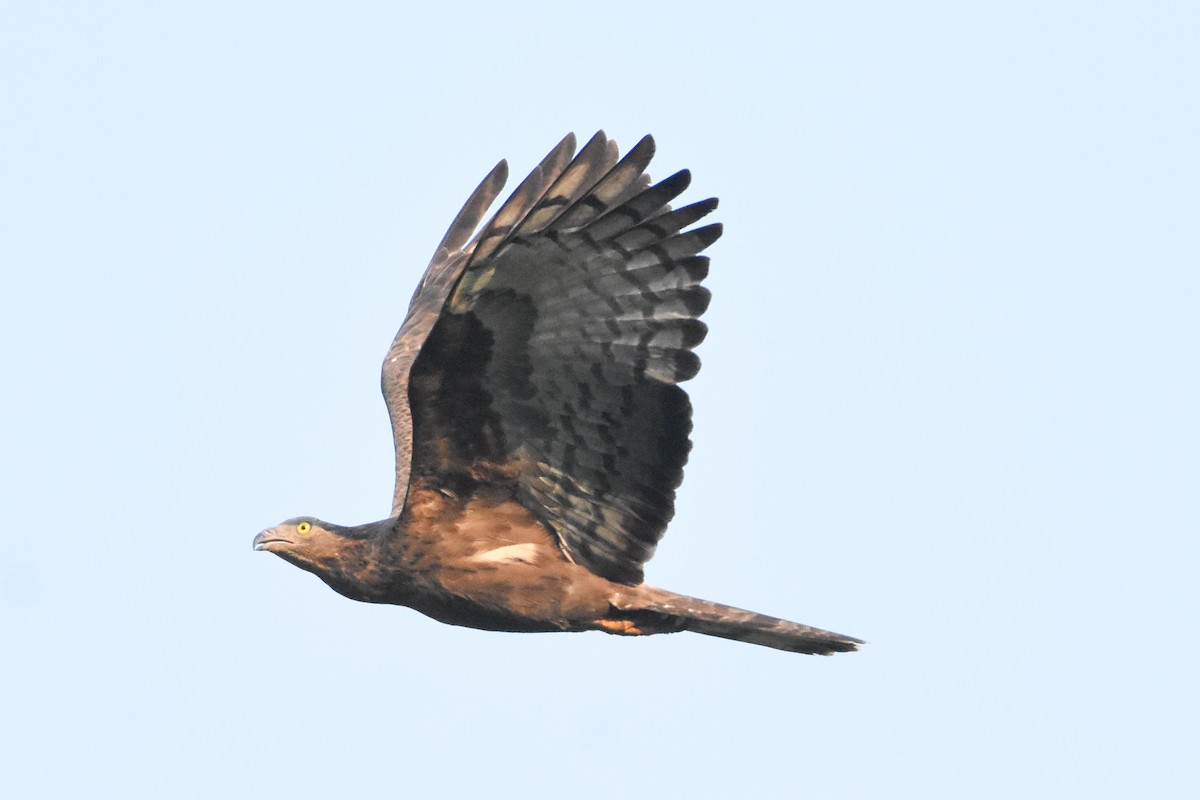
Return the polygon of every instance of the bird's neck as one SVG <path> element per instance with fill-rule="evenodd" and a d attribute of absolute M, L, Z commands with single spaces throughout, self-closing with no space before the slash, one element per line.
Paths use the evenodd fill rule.
<path fill-rule="evenodd" d="M 298 565 L 313 572 L 337 592 L 352 599 L 367 602 L 379 602 L 391 589 L 396 577 L 391 569 L 385 568 L 386 560 L 380 557 L 398 533 L 399 523 L 398 519 L 388 519 L 348 528 L 338 528 L 319 552 L 311 554 L 311 563 Z"/>

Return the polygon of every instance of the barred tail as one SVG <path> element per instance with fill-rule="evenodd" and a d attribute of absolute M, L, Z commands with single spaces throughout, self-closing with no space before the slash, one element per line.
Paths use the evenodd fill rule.
<path fill-rule="evenodd" d="M 640 594 L 643 601 L 634 613 L 634 618 L 644 619 L 643 614 L 656 618 L 645 627 L 653 629 L 660 624 L 660 630 L 683 630 L 800 653 L 826 655 L 857 650 L 863 641 L 852 637 L 741 609 L 643 586 Z"/>

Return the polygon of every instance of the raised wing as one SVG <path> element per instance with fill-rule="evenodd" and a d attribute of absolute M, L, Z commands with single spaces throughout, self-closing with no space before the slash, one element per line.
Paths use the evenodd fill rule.
<path fill-rule="evenodd" d="M 700 319 L 710 295 L 701 285 L 709 260 L 698 254 L 721 234 L 719 224 L 681 232 L 716 207 L 715 198 L 671 211 L 669 204 L 691 181 L 685 170 L 651 187 L 644 171 L 654 151 L 653 139 L 646 137 L 618 163 L 615 145 L 599 132 L 569 164 L 568 139 L 553 151 L 469 244 L 461 235 L 443 247 L 451 255 L 432 264 L 386 363 L 402 365 L 403 380 L 385 381 L 396 434 L 398 462 L 411 456 L 406 476 L 398 466 L 395 514 L 403 508 L 402 476 L 454 490 L 480 482 L 511 483 L 519 501 L 554 531 L 568 557 L 611 580 L 635 584 L 673 514 L 674 498 L 690 446 L 691 405 L 677 383 L 695 376 L 700 362 L 692 351 L 707 331 Z M 479 189 L 455 225 L 481 215 Z M 401 446 L 402 435 L 411 429 L 411 450 Z M 408 407 L 401 407 L 402 389 L 407 389 Z"/>

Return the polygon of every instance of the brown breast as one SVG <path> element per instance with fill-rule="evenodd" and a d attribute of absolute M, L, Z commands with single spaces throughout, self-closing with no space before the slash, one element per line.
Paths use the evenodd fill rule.
<path fill-rule="evenodd" d="M 615 590 L 622 589 L 566 559 L 553 534 L 500 485 L 476 484 L 466 496 L 417 484 L 410 491 L 394 555 L 403 565 L 407 586 L 398 586 L 393 600 L 447 623 L 496 630 L 545 631 L 582 629 L 606 614 Z"/>

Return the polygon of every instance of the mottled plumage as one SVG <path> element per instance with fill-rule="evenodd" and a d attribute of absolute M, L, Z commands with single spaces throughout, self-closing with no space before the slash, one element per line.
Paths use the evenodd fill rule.
<path fill-rule="evenodd" d="M 353 599 L 407 605 L 443 622 L 499 631 L 599 630 L 630 635 L 688 630 L 800 652 L 827 653 L 856 649 L 856 639 L 642 585 L 642 569 L 670 521 L 690 446 L 691 406 L 680 384 L 700 370 L 694 349 L 705 337 L 707 257 L 699 254 L 722 234 L 720 224 L 689 228 L 718 206 L 714 198 L 672 210 L 670 203 L 687 188 L 691 175 L 684 170 L 652 186 L 645 172 L 655 147 L 647 136 L 619 161 L 616 145 L 598 132 L 573 159 L 574 136 L 568 136 L 548 154 L 487 223 L 480 226 L 507 177 L 503 161 L 485 178 L 451 224 L 412 299 L 407 317 L 384 359 L 382 383 L 396 447 L 396 479 L 391 518 L 351 529 L 300 517 L 260 533 L 254 544 L 314 573 Z"/>

